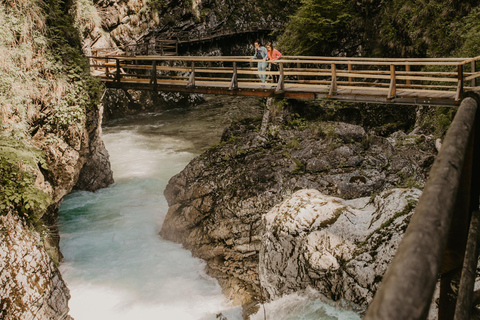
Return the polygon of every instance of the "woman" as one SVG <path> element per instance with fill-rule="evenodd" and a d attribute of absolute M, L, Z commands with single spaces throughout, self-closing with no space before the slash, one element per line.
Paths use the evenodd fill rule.
<path fill-rule="evenodd" d="M 273 46 L 271 42 L 266 43 L 267 56 L 267 60 L 271 62 L 271 66 L 270 71 L 278 71 L 278 63 L 274 62 L 279 59 L 280 59 L 282 55 L 278 50 L 273 48 Z M 273 81 L 274 83 L 278 83 L 278 75 L 275 74 L 271 77 L 273 77 Z"/>
<path fill-rule="evenodd" d="M 263 60 L 263 62 L 258 62 L 258 71 L 261 72 L 265 72 L 268 64 L 269 63 L 265 62 L 267 58 L 267 49 L 263 46 L 261 44 L 260 40 L 257 39 L 254 44 L 255 46 L 255 53 L 252 59 Z M 266 74 L 259 74 L 259 77 L 262 83 L 266 83 Z"/>

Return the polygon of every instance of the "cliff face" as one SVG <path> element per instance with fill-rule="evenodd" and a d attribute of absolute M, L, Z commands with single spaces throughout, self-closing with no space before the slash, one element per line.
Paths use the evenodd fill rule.
<path fill-rule="evenodd" d="M 1 224 L 0 237 L 0 281 L 2 285 L 0 289 L 0 318 L 6 320 L 29 319 L 54 319 L 65 320 L 72 319 L 68 314 L 68 307 L 69 291 L 62 279 L 61 275 L 42 245 L 41 235 L 29 228 L 26 224 L 15 212 L 0 217 Z"/>
<path fill-rule="evenodd" d="M 375 134 L 375 130 L 366 131 L 362 126 L 342 122 L 308 121 L 293 114 L 276 114 L 272 111 L 269 116 L 278 122 L 261 126 L 260 121 L 245 120 L 226 130 L 220 143 L 192 161 L 183 171 L 171 179 L 164 193 L 170 208 L 160 233 L 164 238 L 181 243 L 195 255 L 207 261 L 207 272 L 218 278 L 227 295 L 239 304 L 248 305 L 269 296 L 274 297 L 297 286 L 304 287 L 311 281 L 312 285 L 320 281 L 317 274 L 305 274 L 298 285 L 292 284 L 299 278 L 280 279 L 293 270 L 285 267 L 297 263 L 292 256 L 294 249 L 290 246 L 286 246 L 288 252 L 274 253 L 290 240 L 282 240 L 277 233 L 270 230 L 271 238 L 264 238 L 265 226 L 264 215 L 299 189 L 315 189 L 326 195 L 350 199 L 369 197 L 373 194 L 399 186 L 408 187 L 416 186 L 421 187 L 436 152 L 433 139 L 423 135 L 407 135 L 401 131 L 383 137 Z M 278 274 L 275 281 L 265 277 L 262 286 L 257 269 L 262 258 L 265 275 L 270 271 Z M 349 247 L 347 256 L 331 258 L 332 266 L 336 266 L 348 256 L 354 257 L 354 247 Z M 365 228 L 363 240 L 359 237 L 350 241 L 360 244 L 373 229 Z M 267 226 L 281 233 L 283 218 L 276 226 Z M 362 290 L 355 291 L 350 300 L 357 301 Z M 329 293 L 332 297 L 339 297 L 339 288 Z M 261 250 L 270 251 L 276 257 L 271 257 L 265 252 L 259 257 Z M 396 212 L 401 212 L 404 208 L 399 205 Z M 325 220 L 332 224 L 330 215 Z M 310 247 L 310 255 L 316 250 Z M 382 221 L 389 217 L 376 218 Z M 304 231 L 295 231 L 297 236 Z M 263 291 L 262 287 L 268 287 L 267 292 Z M 330 272 L 333 279 L 336 272 Z M 364 284 L 371 291 L 370 284 Z M 327 277 L 326 282 L 333 280 Z"/>
<path fill-rule="evenodd" d="M 80 181 L 79 187 L 91 190 L 107 186 L 113 181 L 106 151 L 100 139 L 101 111 L 98 105 L 98 94 L 102 87 L 89 74 L 87 64 L 80 50 L 78 34 L 73 25 L 73 19 L 67 14 L 69 7 L 62 1 L 53 0 L 41 1 L 10 1 L 0 3 L 0 125 L 0 258 L 0 319 L 68 319 L 68 304 L 69 292 L 57 268 L 61 255 L 58 249 L 59 236 L 56 224 L 59 206 L 63 197 Z M 86 174 L 86 167 L 95 167 L 97 173 L 93 176 Z M 89 159 L 96 159 L 96 164 L 91 163 Z"/>

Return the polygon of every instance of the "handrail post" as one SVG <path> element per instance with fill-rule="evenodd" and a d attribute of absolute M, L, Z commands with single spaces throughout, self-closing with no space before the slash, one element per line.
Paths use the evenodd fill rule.
<path fill-rule="evenodd" d="M 387 98 L 389 100 L 394 99 L 396 95 L 396 78 L 395 69 L 395 65 L 391 64 L 393 65 L 390 65 L 390 77 L 391 79 L 388 93 Z"/>
<path fill-rule="evenodd" d="M 230 90 L 234 90 L 238 89 L 237 69 L 237 65 L 236 62 L 233 62 L 233 73 L 231 83 L 229 89 Z"/>
<path fill-rule="evenodd" d="M 407 64 L 405 66 L 406 72 L 406 76 L 407 76 L 411 75 L 409 73 L 411 70 L 411 68 L 407 60 Z M 407 79 L 406 82 L 407 85 L 411 85 L 411 80 L 409 79 Z"/>
<path fill-rule="evenodd" d="M 194 88 L 195 86 L 195 63 L 196 62 L 192 61 L 191 68 L 191 72 L 187 86 L 187 88 Z"/>
<path fill-rule="evenodd" d="M 352 66 L 350 62 L 352 61 L 349 61 L 348 66 L 348 73 L 351 73 L 352 71 Z M 351 77 L 349 77 L 348 80 L 349 83 L 351 83 L 353 78 Z"/>
<path fill-rule="evenodd" d="M 471 62 L 471 70 L 472 76 L 476 71 L 476 60 L 475 60 Z M 477 85 L 477 79 L 475 76 L 471 81 L 471 85 L 472 87 L 476 87 Z"/>
<path fill-rule="evenodd" d="M 331 64 L 332 76 L 331 84 L 330 89 L 328 96 L 329 98 L 336 94 L 337 89 L 337 85 L 336 66 L 335 64 Z"/>
<path fill-rule="evenodd" d="M 275 92 L 277 94 L 283 93 L 285 88 L 284 87 L 284 69 L 283 64 L 281 61 L 279 64 L 279 78 Z"/>
<path fill-rule="evenodd" d="M 157 87 L 157 70 L 156 65 L 157 67 L 157 62 L 155 59 L 152 63 L 152 74 L 151 78 L 150 83 L 153 84 L 153 90 L 156 91 Z"/>
<path fill-rule="evenodd" d="M 460 101 L 463 95 L 464 80 L 463 79 L 463 65 L 461 64 L 460 63 L 457 67 L 458 80 L 458 84 L 455 99 L 455 101 Z"/>
<path fill-rule="evenodd" d="M 108 78 L 110 75 L 110 71 L 108 65 L 109 58 L 105 59 L 104 59 L 105 73 L 106 78 Z"/>
<path fill-rule="evenodd" d="M 120 67 L 120 63 L 118 58 L 114 59 L 116 60 L 116 70 L 115 81 L 116 83 L 120 83 L 121 79 Z"/>

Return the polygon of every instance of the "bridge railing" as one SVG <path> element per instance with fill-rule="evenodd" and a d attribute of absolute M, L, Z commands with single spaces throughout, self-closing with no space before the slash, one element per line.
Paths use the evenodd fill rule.
<path fill-rule="evenodd" d="M 275 90 L 278 94 L 288 90 L 320 92 L 326 93 L 328 97 L 335 97 L 341 90 L 343 94 L 361 91 L 365 95 L 383 96 L 388 100 L 392 100 L 402 95 L 418 96 L 422 95 L 453 100 L 459 103 L 465 92 L 477 88 L 477 79 L 480 75 L 475 68 L 477 59 L 454 58 L 440 59 L 383 59 L 361 58 L 303 57 L 288 56 L 276 62 L 279 70 L 258 71 L 256 67 L 258 60 L 253 60 L 249 57 L 185 56 L 138 56 L 134 57 L 114 56 L 112 57 L 91 57 L 91 65 L 93 72 L 105 81 L 114 81 L 118 83 L 149 83 L 153 85 L 165 84 L 192 87 L 196 85 L 207 86 L 227 87 L 231 90 L 236 90 L 243 86 L 258 87 L 265 84 L 260 83 L 258 78 L 262 73 L 270 79 L 275 76 L 279 79 L 274 83 L 269 80 L 270 84 L 276 86 Z"/>
<path fill-rule="evenodd" d="M 477 99 L 466 98 L 462 102 L 445 138 L 440 151 L 432 167 L 429 178 L 401 243 L 364 318 L 370 320 L 426 319 L 428 314 L 438 279 L 440 279 L 440 296 L 438 302 L 438 319 L 470 319 L 473 310 L 474 285 L 478 260 L 480 215 L 479 210 L 480 174 L 480 132 Z"/>

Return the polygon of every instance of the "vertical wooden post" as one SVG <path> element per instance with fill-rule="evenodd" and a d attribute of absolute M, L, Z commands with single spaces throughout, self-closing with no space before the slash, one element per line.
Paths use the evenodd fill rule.
<path fill-rule="evenodd" d="M 337 83 L 336 66 L 335 64 L 331 64 L 332 76 L 330 90 L 328 96 L 329 98 L 336 94 L 337 88 Z"/>
<path fill-rule="evenodd" d="M 178 45 L 179 41 L 177 37 L 175 45 L 175 55 L 178 55 Z"/>
<path fill-rule="evenodd" d="M 119 59 L 116 59 L 116 69 L 115 82 L 120 83 L 121 79 L 120 68 L 120 64 Z"/>
<path fill-rule="evenodd" d="M 196 62 L 192 61 L 191 68 L 191 72 L 187 86 L 189 88 L 194 88 L 195 86 L 195 63 Z"/>
<path fill-rule="evenodd" d="M 234 90 L 238 89 L 237 69 L 237 65 L 236 62 L 233 62 L 233 73 L 231 83 L 229 89 L 230 90 Z"/>
<path fill-rule="evenodd" d="M 473 75 L 476 71 L 476 62 L 475 60 L 471 62 L 471 72 Z M 472 87 L 476 87 L 477 85 L 477 80 L 478 79 L 474 78 L 471 81 L 471 85 Z"/>
<path fill-rule="evenodd" d="M 279 64 L 279 78 L 275 92 L 277 94 L 283 93 L 285 88 L 284 87 L 284 69 L 283 64 L 281 61 Z"/>
<path fill-rule="evenodd" d="M 108 58 L 102 61 L 104 61 L 105 70 L 105 74 L 107 78 L 110 76 L 110 71 L 108 65 L 109 60 Z"/>
<path fill-rule="evenodd" d="M 152 74 L 150 82 L 153 86 L 153 90 L 156 91 L 157 85 L 157 72 L 156 65 L 157 67 L 157 62 L 155 59 L 152 63 Z"/>
<path fill-rule="evenodd" d="M 390 76 L 391 80 L 387 97 L 388 100 L 393 99 L 396 95 L 396 80 L 395 69 L 395 65 L 390 65 Z"/>
<path fill-rule="evenodd" d="M 409 73 L 411 70 L 409 63 L 408 65 L 407 63 L 405 67 L 406 69 L 406 76 L 407 76 L 411 75 Z M 407 85 L 410 85 L 411 84 L 411 80 L 407 79 L 406 82 Z"/>
<path fill-rule="evenodd" d="M 348 72 L 350 73 L 352 70 L 352 66 L 349 60 L 348 67 Z M 350 82 L 352 82 L 352 77 L 349 77 L 348 80 Z"/>
<path fill-rule="evenodd" d="M 460 64 L 457 66 L 458 78 L 458 83 L 456 95 L 455 97 L 455 101 L 460 101 L 462 97 L 463 93 L 464 82 L 463 77 L 463 66 L 464 65 Z"/>

